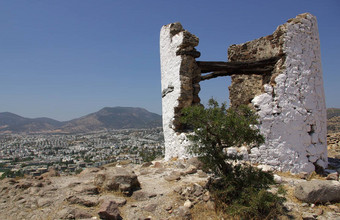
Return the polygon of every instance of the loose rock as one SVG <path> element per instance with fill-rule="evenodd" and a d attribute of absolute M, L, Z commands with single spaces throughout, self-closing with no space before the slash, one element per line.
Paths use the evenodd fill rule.
<path fill-rule="evenodd" d="M 174 214 L 184 220 L 190 220 L 191 218 L 191 214 L 189 208 L 182 206 L 179 207 L 179 208 L 175 210 Z"/>
<path fill-rule="evenodd" d="M 114 167 L 109 169 L 100 171 L 96 176 L 95 180 L 95 184 L 98 186 L 102 187 L 104 189 L 111 191 L 117 191 L 119 190 L 125 194 L 130 195 L 133 191 L 138 189 L 140 188 L 140 184 L 137 178 L 137 175 L 132 171 L 119 167 Z"/>
<path fill-rule="evenodd" d="M 195 166 L 191 165 L 185 170 L 185 172 L 183 173 L 188 174 L 193 174 L 197 172 L 197 168 Z"/>
<path fill-rule="evenodd" d="M 170 181 L 180 180 L 180 173 L 175 171 L 172 172 L 172 173 L 164 177 L 165 180 Z"/>
<path fill-rule="evenodd" d="M 336 172 L 332 173 L 328 174 L 329 175 L 325 178 L 328 180 L 336 180 L 336 182 L 339 178 L 339 174 Z"/>
<path fill-rule="evenodd" d="M 183 206 L 187 208 L 191 208 L 192 206 L 192 202 L 190 200 L 186 200 Z"/>
<path fill-rule="evenodd" d="M 99 193 L 98 187 L 94 185 L 90 184 L 80 184 L 82 185 L 77 185 L 74 190 L 78 193 L 82 195 L 98 195 Z"/>
<path fill-rule="evenodd" d="M 75 196 L 69 196 L 71 197 L 67 198 L 67 201 L 71 203 L 69 204 L 77 204 L 82 205 L 88 207 L 92 207 L 98 205 L 98 201 L 97 198 L 86 196 L 79 197 Z"/>
<path fill-rule="evenodd" d="M 336 181 L 329 181 L 315 180 L 311 180 L 313 181 L 308 181 L 300 183 L 295 187 L 294 195 L 300 200 L 305 202 L 312 203 L 320 203 L 333 202 L 340 201 L 340 183 Z"/>
<path fill-rule="evenodd" d="M 198 197 L 202 195 L 203 193 L 203 187 L 198 184 L 194 184 L 193 187 L 193 191 L 194 191 L 193 195 L 196 197 Z"/>
<path fill-rule="evenodd" d="M 92 218 L 92 214 L 91 214 L 84 210 L 80 209 L 75 209 L 74 211 L 74 215 L 75 219 L 87 219 Z"/>
<path fill-rule="evenodd" d="M 141 167 L 148 167 L 152 165 L 152 162 L 147 162 L 143 163 Z"/>
<path fill-rule="evenodd" d="M 274 181 L 278 184 L 282 183 L 282 179 L 279 175 L 275 174 L 274 175 Z"/>
<path fill-rule="evenodd" d="M 312 213 L 305 212 L 303 213 L 302 214 L 302 219 L 305 220 L 315 220 L 316 219 Z"/>
<path fill-rule="evenodd" d="M 338 213 L 340 213 L 340 207 L 339 207 L 335 205 L 328 205 L 328 207 Z"/>
<path fill-rule="evenodd" d="M 147 193 L 141 190 L 137 191 L 136 191 L 132 194 L 132 198 L 138 201 L 146 201 L 149 197 Z"/>
<path fill-rule="evenodd" d="M 101 196 L 99 199 L 100 202 L 102 203 L 106 201 L 110 201 L 114 202 L 120 207 L 124 206 L 127 202 L 127 200 L 126 199 L 122 197 L 118 197 L 109 195 L 103 195 L 105 196 Z"/>
<path fill-rule="evenodd" d="M 157 161 L 157 163 L 156 161 L 153 167 L 156 168 L 163 168 L 163 164 L 162 163 Z"/>
<path fill-rule="evenodd" d="M 119 211 L 118 206 L 115 202 L 111 201 L 107 201 L 102 204 L 98 213 L 98 214 L 100 217 L 100 218 L 108 220 L 121 220 L 122 218 Z"/>
<path fill-rule="evenodd" d="M 143 208 L 145 209 L 143 210 L 150 212 L 154 212 L 156 209 L 158 205 L 156 204 L 149 204 Z"/>
<path fill-rule="evenodd" d="M 256 167 L 264 172 L 266 172 L 273 171 L 273 170 L 272 166 L 268 165 L 259 165 Z"/>
<path fill-rule="evenodd" d="M 202 170 L 198 170 L 197 172 L 199 177 L 202 178 L 206 178 L 208 175 L 204 172 Z"/>
<path fill-rule="evenodd" d="M 187 162 L 188 166 L 192 165 L 196 167 L 196 168 L 201 170 L 203 168 L 203 164 L 197 157 L 193 157 L 187 160 Z"/>

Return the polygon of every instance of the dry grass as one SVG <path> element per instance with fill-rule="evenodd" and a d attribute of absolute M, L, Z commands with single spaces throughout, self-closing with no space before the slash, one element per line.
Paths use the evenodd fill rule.
<path fill-rule="evenodd" d="M 294 194 L 294 188 L 292 187 L 284 186 L 284 187 L 286 191 L 286 193 L 285 197 L 289 200 L 297 204 L 302 204 L 302 202 L 295 197 Z"/>
<path fill-rule="evenodd" d="M 276 174 L 282 177 L 297 179 L 302 179 L 297 175 L 295 175 L 289 172 L 282 172 L 276 171 L 278 172 L 273 172 Z M 320 175 L 315 172 L 312 172 L 312 173 L 308 175 L 306 180 L 309 181 L 313 179 L 316 179 L 325 180 L 326 178 Z"/>
<path fill-rule="evenodd" d="M 282 177 L 294 178 L 299 179 L 300 179 L 298 176 L 293 174 L 289 172 L 283 172 L 278 171 L 274 172 L 274 173 Z"/>
<path fill-rule="evenodd" d="M 214 210 L 208 209 L 205 206 L 205 204 L 199 203 L 200 204 L 196 204 L 191 210 L 192 218 L 194 220 L 198 220 L 202 219 L 207 220 L 218 220 L 222 219 L 222 218 L 218 216 L 218 215 Z"/>
<path fill-rule="evenodd" d="M 318 174 L 317 174 L 315 171 L 311 173 L 307 179 L 309 181 L 313 179 L 326 180 L 326 178 Z"/>

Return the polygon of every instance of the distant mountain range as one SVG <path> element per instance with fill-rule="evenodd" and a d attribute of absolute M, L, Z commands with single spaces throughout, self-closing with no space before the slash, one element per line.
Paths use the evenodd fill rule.
<path fill-rule="evenodd" d="M 36 119 L 27 118 L 8 112 L 0 113 L 0 133 L 19 133 L 23 132 L 30 133 L 73 133 L 88 132 L 109 129 L 147 128 L 162 127 L 162 119 L 160 115 L 148 111 L 142 108 L 124 107 L 105 107 L 99 111 L 73 120 L 62 122 L 48 118 L 34 118 Z"/>

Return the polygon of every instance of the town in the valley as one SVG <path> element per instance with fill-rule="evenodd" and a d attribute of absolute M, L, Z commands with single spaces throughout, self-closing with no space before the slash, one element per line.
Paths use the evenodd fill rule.
<path fill-rule="evenodd" d="M 97 167 L 105 164 L 117 162 L 140 163 L 160 157 L 164 154 L 164 143 L 163 132 L 161 128 L 155 128 L 151 129 L 132 129 L 104 131 L 97 131 L 92 133 L 80 134 L 0 134 L 0 176 L 5 177 L 12 177 L 26 174 L 38 176 L 52 168 L 62 173 L 75 173 L 80 172 L 87 167 Z"/>

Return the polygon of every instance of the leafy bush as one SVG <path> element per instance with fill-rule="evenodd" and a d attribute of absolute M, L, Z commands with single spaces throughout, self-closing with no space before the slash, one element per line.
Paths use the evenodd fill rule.
<path fill-rule="evenodd" d="M 238 147 L 245 145 L 252 147 L 260 145 L 264 142 L 264 138 L 257 127 L 258 123 L 258 118 L 254 112 L 247 106 L 241 106 L 236 109 L 232 108 L 227 109 L 225 104 L 219 105 L 214 99 L 209 100 L 208 108 L 198 105 L 185 108 L 182 111 L 181 123 L 193 131 L 188 137 L 192 144 L 188 146 L 188 150 L 191 154 L 195 155 L 203 162 L 207 169 L 209 169 L 217 176 L 210 186 L 210 190 L 214 196 L 218 209 L 228 213 L 233 216 L 238 216 L 242 218 L 252 218 L 257 219 L 276 215 L 280 211 L 279 208 L 282 201 L 281 197 L 268 192 L 269 185 L 274 183 L 273 176 L 271 173 L 266 173 L 245 163 L 238 163 L 242 157 L 232 154 L 224 153 L 230 147 Z"/>

